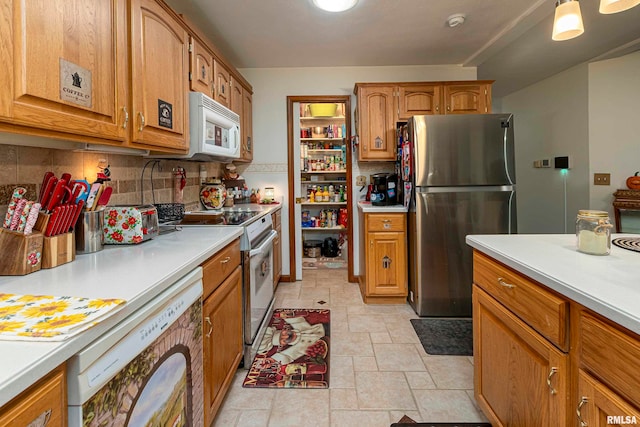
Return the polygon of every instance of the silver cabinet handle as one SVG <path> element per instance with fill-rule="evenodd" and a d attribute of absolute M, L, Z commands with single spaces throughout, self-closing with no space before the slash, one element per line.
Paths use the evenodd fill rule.
<path fill-rule="evenodd" d="M 584 396 L 581 399 L 579 404 L 576 410 L 576 413 L 581 427 L 587 427 L 588 425 L 582 418 L 581 412 L 582 406 L 588 402 L 588 398 Z"/>
<path fill-rule="evenodd" d="M 439 112 L 439 105 L 436 105 L 435 110 L 437 112 Z"/>
<path fill-rule="evenodd" d="M 124 122 L 122 127 L 125 129 L 126 129 L 128 124 L 129 118 L 129 114 L 126 107 L 127 106 L 123 107 L 124 117 Z"/>
<path fill-rule="evenodd" d="M 552 367 L 550 371 L 546 381 L 552 395 L 555 395 L 557 392 L 553 387 L 551 383 L 551 380 L 554 374 L 558 372 L 558 368 L 554 367 Z"/>
<path fill-rule="evenodd" d="M 508 283 L 501 277 L 500 276 L 497 280 L 500 285 L 506 288 L 511 289 L 515 288 L 515 285 Z"/>
<path fill-rule="evenodd" d="M 228 262 L 232 259 L 228 256 L 226 257 L 222 260 L 221 261 L 220 263 L 223 264 L 229 263 Z"/>
<path fill-rule="evenodd" d="M 208 316 L 204 318 L 206 319 L 205 320 L 209 326 L 209 330 L 206 335 L 207 338 L 210 338 L 212 333 L 213 329 L 212 323 L 209 316 Z"/>
<path fill-rule="evenodd" d="M 143 129 L 145 125 L 145 120 L 144 116 L 142 112 L 137 113 L 139 114 L 140 120 L 139 131 L 143 131 Z"/>
<path fill-rule="evenodd" d="M 382 222 L 385 223 L 389 223 L 392 221 L 388 219 L 383 219 Z"/>

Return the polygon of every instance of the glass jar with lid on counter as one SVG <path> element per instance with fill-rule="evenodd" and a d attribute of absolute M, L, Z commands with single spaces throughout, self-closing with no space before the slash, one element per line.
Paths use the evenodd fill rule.
<path fill-rule="evenodd" d="M 611 248 L 611 230 L 612 226 L 607 211 L 590 210 L 579 210 L 576 221 L 576 234 L 578 251 L 589 254 L 598 255 L 609 255 Z"/>

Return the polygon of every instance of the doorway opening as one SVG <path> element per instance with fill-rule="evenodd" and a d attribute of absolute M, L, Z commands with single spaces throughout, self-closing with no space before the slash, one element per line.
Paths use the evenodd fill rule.
<path fill-rule="evenodd" d="M 287 96 L 288 117 L 289 203 L 291 213 L 289 217 L 290 253 L 290 276 L 292 281 L 302 280 L 305 271 L 323 269 L 346 269 L 350 283 L 356 281 L 353 271 L 353 215 L 351 163 L 352 159 L 351 140 L 351 108 L 349 95 L 339 96 Z"/>

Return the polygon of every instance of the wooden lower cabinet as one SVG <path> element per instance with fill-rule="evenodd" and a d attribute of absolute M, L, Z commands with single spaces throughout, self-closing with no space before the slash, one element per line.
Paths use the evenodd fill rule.
<path fill-rule="evenodd" d="M 569 369 L 568 357 L 481 289 L 475 285 L 473 289 L 474 307 L 473 315 L 475 376 L 474 383 L 476 401 L 494 426 L 539 426 L 568 425 L 569 417 L 567 404 Z"/>
<path fill-rule="evenodd" d="M 0 409 L 0 426 L 32 426 L 63 427 L 67 425 L 66 375 L 66 371 L 64 365 L 57 368 L 29 389 Z"/>
<path fill-rule="evenodd" d="M 640 424 L 640 410 L 630 404 L 609 388 L 581 369 L 580 368 L 578 376 L 578 394 L 579 398 L 576 404 L 576 415 L 578 419 L 578 425 L 592 427 L 603 427 L 613 425 L 636 425 Z"/>
<path fill-rule="evenodd" d="M 406 301 L 408 289 L 406 266 L 407 266 L 406 227 L 405 214 L 379 213 L 364 214 L 364 224 L 360 235 L 364 237 L 361 241 L 364 251 L 364 258 L 361 263 L 360 287 L 363 298 L 366 303 L 402 303 Z"/>
<path fill-rule="evenodd" d="M 273 242 L 273 278 L 274 290 L 280 280 L 282 272 L 282 257 L 281 222 L 281 209 L 272 214 L 273 228 L 278 234 Z"/>
<path fill-rule="evenodd" d="M 243 356 L 242 293 L 242 271 L 240 264 L 239 239 L 220 251 L 203 264 L 203 286 L 204 290 L 202 314 L 203 318 L 204 388 L 204 416 L 205 426 L 211 425 L 232 382 L 235 373 Z"/>
<path fill-rule="evenodd" d="M 494 426 L 557 426 L 602 427 L 609 425 L 640 425 L 640 335 L 626 329 L 572 300 L 550 289 L 519 272 L 479 252 L 474 252 L 473 316 L 474 350 L 474 390 L 477 403 Z"/>

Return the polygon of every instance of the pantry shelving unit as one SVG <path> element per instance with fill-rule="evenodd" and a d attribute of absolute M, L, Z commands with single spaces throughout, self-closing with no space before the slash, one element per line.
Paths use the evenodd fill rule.
<path fill-rule="evenodd" d="M 301 278 L 302 270 L 322 268 L 328 264 L 333 268 L 340 266 L 349 269 L 349 278 L 354 280 L 352 266 L 348 261 L 353 255 L 349 242 L 352 241 L 352 230 L 348 227 L 352 220 L 349 201 L 351 196 L 350 181 L 351 177 L 350 128 L 350 105 L 348 97 L 312 97 L 289 97 L 300 101 L 292 103 L 290 110 L 290 158 L 295 165 L 290 182 L 290 193 L 294 212 L 292 225 L 296 251 L 292 256 L 292 265 L 295 264 L 297 278 Z M 340 248 L 338 257 L 307 257 L 308 252 L 304 250 L 306 242 L 322 242 L 328 238 L 336 239 Z M 329 104 L 337 106 L 334 115 L 314 115 L 310 104 Z M 326 190 L 327 200 L 322 200 Z M 319 201 L 316 192 L 320 197 Z"/>

